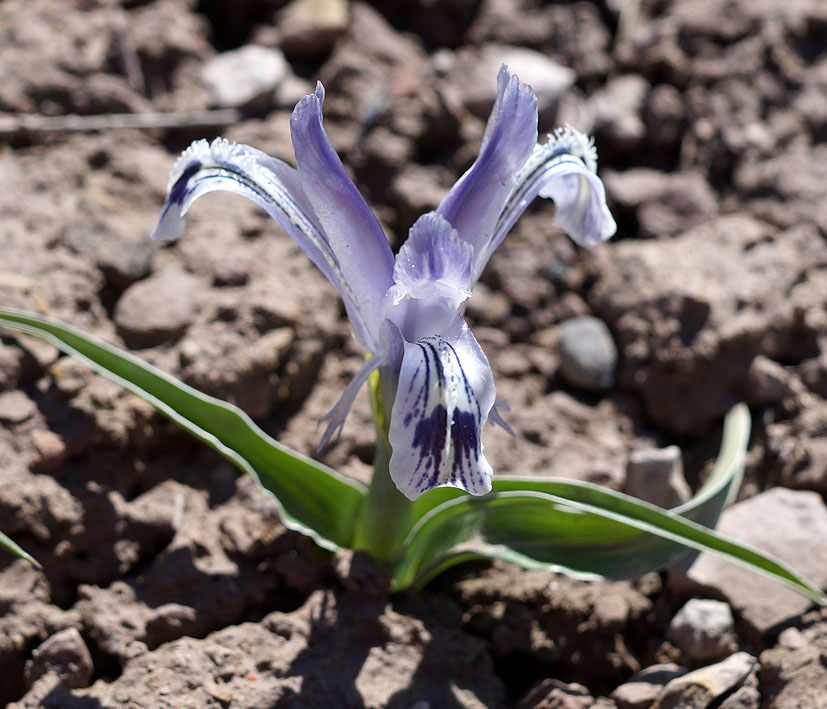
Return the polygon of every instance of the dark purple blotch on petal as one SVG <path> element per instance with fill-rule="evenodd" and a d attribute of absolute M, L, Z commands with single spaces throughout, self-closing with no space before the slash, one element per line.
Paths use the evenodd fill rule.
<path fill-rule="evenodd" d="M 445 447 L 447 431 L 447 411 L 445 405 L 439 404 L 433 410 L 429 416 L 422 418 L 417 421 L 411 447 L 419 451 L 419 461 L 414 472 L 419 475 L 417 490 L 423 492 L 437 485 L 442 462 L 442 458 Z"/>
<path fill-rule="evenodd" d="M 472 483 L 470 477 L 478 466 L 481 450 L 479 437 L 480 415 L 479 405 L 466 377 L 456 352 L 449 343 L 448 347 L 459 365 L 467 400 L 476 404 L 476 411 L 467 411 L 457 407 L 453 409 L 449 428 L 447 407 L 442 403 L 437 403 L 426 417 L 421 412 L 428 409 L 430 385 L 430 362 L 433 357 L 441 387 L 445 386 L 445 374 L 437 349 L 431 342 L 417 343 L 425 355 L 423 359 L 425 367 L 424 380 L 417 393 L 414 404 L 405 417 L 403 425 L 407 428 L 416 420 L 411 444 L 413 449 L 418 452 L 418 460 L 414 473 L 417 477 L 416 490 L 423 493 L 441 483 L 439 479 L 442 470 L 448 434 L 450 437 L 450 483 L 468 489 L 485 483 L 481 474 L 477 473 L 477 480 Z"/>
<path fill-rule="evenodd" d="M 189 180 L 201 169 L 202 163 L 197 160 L 193 160 L 186 168 L 170 190 L 167 200 L 167 204 L 175 204 L 177 207 L 182 205 L 187 193 Z"/>
<path fill-rule="evenodd" d="M 470 483 L 467 477 L 473 467 L 468 463 L 479 463 L 481 445 L 479 439 L 479 418 L 472 412 L 455 409 L 451 429 L 451 436 L 454 455 L 452 470 L 452 482 L 459 484 L 465 489 L 469 489 Z M 485 484 L 482 475 L 478 474 L 479 484 Z"/>

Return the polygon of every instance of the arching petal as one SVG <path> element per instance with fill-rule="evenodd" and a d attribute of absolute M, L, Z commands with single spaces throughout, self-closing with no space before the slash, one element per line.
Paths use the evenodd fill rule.
<path fill-rule="evenodd" d="M 386 292 L 392 284 L 393 255 L 381 226 L 345 170 L 340 159 L 332 147 L 322 125 L 323 87 L 318 83 L 315 93 L 304 97 L 296 106 L 291 118 L 291 133 L 297 165 L 298 176 L 304 192 L 320 224 L 327 236 L 328 242 L 346 279 L 353 287 L 357 305 L 372 333 L 371 352 L 376 353 L 379 346 L 379 334 L 383 318 L 382 308 Z"/>
<path fill-rule="evenodd" d="M 537 100 L 530 86 L 521 82 L 503 66 L 498 74 L 498 96 L 486 128 L 480 154 L 468 171 L 459 179 L 436 210 L 452 224 L 463 240 L 469 243 L 477 253 L 491 239 L 499 216 L 514 186 L 515 174 L 524 165 L 537 141 Z"/>
<path fill-rule="evenodd" d="M 295 169 L 249 146 L 230 143 L 223 139 L 216 139 L 211 144 L 204 140 L 196 141 L 185 150 L 174 166 L 170 178 L 167 198 L 152 238 L 167 241 L 177 240 L 185 229 L 184 216 L 194 201 L 206 193 L 218 190 L 234 192 L 254 201 L 276 220 L 308 255 L 339 291 L 345 302 L 353 329 L 360 342 L 367 348 L 376 343 L 379 324 L 374 324 L 375 314 L 365 310 L 365 305 L 356 295 L 363 284 L 349 280 L 338 255 L 333 249 L 304 192 Z"/>
<path fill-rule="evenodd" d="M 481 431 L 495 400 L 495 389 L 490 365 L 475 338 L 461 317 L 457 316 L 450 329 L 441 335 L 426 337 L 413 344 L 405 342 L 397 392 L 392 411 L 389 434 L 392 450 L 390 474 L 398 489 L 412 501 L 432 487 L 446 485 L 463 489 L 475 495 L 483 495 L 491 490 L 492 469 L 483 454 Z"/>
<path fill-rule="evenodd" d="M 609 238 L 616 232 L 616 224 L 607 207 L 603 183 L 596 174 L 597 158 L 593 142 L 585 135 L 568 126 L 547 137 L 549 142 L 537 146 L 518 174 L 515 187 L 498 221 L 492 238 L 483 251 L 478 254 L 474 273 L 478 277 L 493 252 L 499 245 L 531 201 L 537 196 L 553 199 L 556 209 L 554 220 L 579 245 L 590 246 Z"/>

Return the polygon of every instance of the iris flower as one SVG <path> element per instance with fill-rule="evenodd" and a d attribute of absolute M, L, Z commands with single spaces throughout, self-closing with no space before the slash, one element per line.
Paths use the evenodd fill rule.
<path fill-rule="evenodd" d="M 395 257 L 378 222 L 334 151 L 322 126 L 323 86 L 299 101 L 290 119 L 296 169 L 255 149 L 221 139 L 194 142 L 181 156 L 173 168 L 166 201 L 153 237 L 162 240 L 176 240 L 184 230 L 184 215 L 196 198 L 215 189 L 239 193 L 260 205 L 283 227 L 338 290 L 344 302 L 355 337 L 368 357 L 328 416 L 322 446 L 339 434 L 358 390 L 379 369 L 383 400 L 392 403 L 386 430 L 392 453 L 388 470 L 397 488 L 411 501 L 435 486 L 449 485 L 479 496 L 491 490 L 492 468 L 484 457 L 481 431 L 488 419 L 507 428 L 499 412 L 492 372 L 486 356 L 463 318 L 464 305 L 492 254 L 531 201 L 538 195 L 555 201 L 554 222 L 582 246 L 608 239 L 617 229 L 605 203 L 604 187 L 596 174 L 596 152 L 590 139 L 570 127 L 557 130 L 544 144 L 537 144 L 537 100 L 532 90 L 503 66 L 498 75 L 498 95 L 476 161 L 451 189 L 437 209 L 418 218 Z"/>

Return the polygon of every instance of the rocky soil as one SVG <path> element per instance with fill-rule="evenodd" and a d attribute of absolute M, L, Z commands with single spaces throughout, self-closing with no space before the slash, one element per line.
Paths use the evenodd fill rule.
<path fill-rule="evenodd" d="M 491 361 L 516 437 L 488 429 L 485 450 L 496 471 L 581 478 L 675 505 L 701 483 L 717 448 L 723 413 L 741 399 L 751 406 L 754 429 L 742 498 L 721 520 L 724 532 L 771 550 L 827 588 L 827 22 L 823 0 L 661 0 L 546 3 L 539 0 L 451 0 L 433 1 L 280 0 L 3 0 L 0 11 L 0 303 L 49 313 L 132 350 L 204 391 L 235 401 L 284 442 L 307 453 L 318 443 L 317 424 L 361 362 L 334 290 L 279 228 L 252 205 L 230 195 L 210 195 L 193 210 L 185 239 L 164 248 L 149 241 L 174 157 L 191 139 L 221 134 L 291 161 L 288 121 L 292 105 L 320 79 L 327 86 L 326 125 L 335 145 L 397 246 L 416 216 L 433 207 L 476 155 L 503 60 L 538 92 L 543 131 L 567 122 L 594 134 L 619 235 L 592 251 L 579 250 L 550 224 L 551 204 L 535 204 L 493 258 L 466 313 Z M 631 582 L 586 583 L 498 564 L 464 566 L 420 591 L 388 596 L 373 561 L 358 554 L 329 557 L 283 527 L 249 481 L 138 400 L 38 341 L 3 335 L 0 341 L 0 527 L 43 562 L 44 573 L 0 555 L 0 703 L 15 707 L 476 707 L 789 709 L 827 707 L 827 614 L 770 582 L 712 559 Z M 326 462 L 365 481 L 373 453 L 367 401 L 361 398 Z M 87 130 L 98 115 L 147 116 L 196 111 L 176 126 Z"/>

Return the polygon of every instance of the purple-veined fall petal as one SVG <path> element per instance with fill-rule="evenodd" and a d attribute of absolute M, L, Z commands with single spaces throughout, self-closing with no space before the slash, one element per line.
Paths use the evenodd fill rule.
<path fill-rule="evenodd" d="M 430 336 L 413 343 L 405 342 L 396 396 L 393 406 L 389 434 L 392 450 L 390 474 L 398 489 L 412 500 L 435 486 L 446 485 L 463 489 L 476 496 L 490 492 L 492 470 L 483 453 L 481 433 L 495 399 L 494 383 L 489 363 L 466 323 L 458 316 L 443 334 Z"/>

